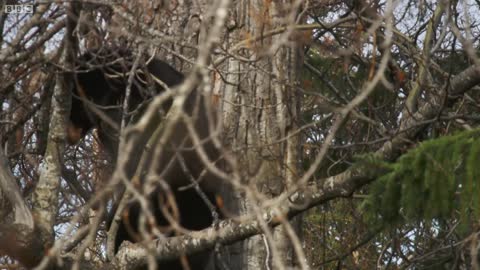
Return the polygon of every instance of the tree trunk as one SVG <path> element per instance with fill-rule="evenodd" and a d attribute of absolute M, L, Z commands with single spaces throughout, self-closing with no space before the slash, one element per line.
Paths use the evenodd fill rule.
<path fill-rule="evenodd" d="M 235 21 L 233 27 L 239 27 L 228 35 L 228 41 L 234 48 L 234 41 L 245 38 L 245 33 L 251 37 L 250 41 L 243 50 L 234 51 L 248 60 L 248 63 L 231 57 L 227 63 L 228 74 L 224 94 L 225 103 L 223 107 L 225 133 L 224 138 L 239 159 L 243 184 L 248 186 L 248 192 L 233 194 L 229 199 L 228 208 L 237 210 L 240 215 L 255 213 L 260 221 L 262 203 L 267 199 L 276 197 L 294 183 L 299 174 L 300 140 L 298 136 L 288 136 L 296 127 L 300 100 L 294 89 L 301 61 L 299 46 L 290 40 L 291 30 L 277 36 L 273 35 L 269 36 L 268 32 L 288 23 L 293 23 L 297 16 L 296 7 L 288 4 L 263 1 L 238 1 L 235 10 Z M 253 237 L 232 247 L 230 251 L 231 269 L 280 269 L 294 264 L 291 236 L 286 235 L 285 226 L 280 226 L 273 230 L 265 226 L 264 234 Z M 294 231 L 298 231 L 300 223 L 295 221 Z M 255 68 L 251 68 L 254 62 Z"/>

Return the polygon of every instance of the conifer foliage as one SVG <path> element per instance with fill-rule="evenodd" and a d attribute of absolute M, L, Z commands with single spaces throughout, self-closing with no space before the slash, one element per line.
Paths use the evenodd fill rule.
<path fill-rule="evenodd" d="M 455 212 L 460 213 L 460 222 L 464 222 L 468 216 L 473 214 L 477 219 L 480 215 L 480 147 L 480 129 L 461 132 L 451 136 L 447 136 L 423 142 L 417 147 L 409 151 L 398 159 L 395 163 L 388 163 L 381 160 L 372 155 L 361 157 L 359 164 L 384 169 L 388 172 L 379 178 L 371 185 L 369 195 L 362 205 L 368 220 L 376 222 L 388 223 L 445 217 L 451 217 Z"/>

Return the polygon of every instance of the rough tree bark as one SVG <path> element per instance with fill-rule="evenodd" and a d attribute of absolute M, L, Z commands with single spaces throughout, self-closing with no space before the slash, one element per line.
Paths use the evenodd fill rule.
<path fill-rule="evenodd" d="M 294 3 L 262 1 L 237 1 L 232 13 L 233 17 L 228 26 L 235 30 L 228 33 L 228 43 L 232 45 L 237 41 L 250 37 L 249 43 L 243 49 L 234 52 L 237 57 L 229 58 L 226 67 L 228 74 L 223 96 L 225 100 L 223 107 L 224 123 L 224 139 L 239 159 L 239 165 L 244 173 L 241 184 L 249 187 L 246 192 L 239 192 L 230 198 L 229 208 L 237 210 L 240 215 L 251 213 L 258 215 L 262 212 L 260 207 L 265 198 L 274 198 L 286 190 L 299 176 L 299 136 L 289 136 L 296 128 L 299 105 L 299 97 L 296 93 L 295 86 L 301 61 L 298 44 L 291 40 L 293 30 L 277 36 L 266 36 L 257 40 L 255 38 L 262 37 L 269 31 L 286 24 L 293 23 L 297 18 L 298 2 Z M 264 224 L 264 233 L 247 240 L 231 248 L 231 269 L 263 269 L 273 267 L 277 269 L 293 265 L 292 240 L 297 237 L 286 232 L 286 226 L 292 226 L 286 223 L 272 231 Z M 249 60 L 241 62 L 241 58 Z M 255 67 L 250 67 L 253 62 Z"/>

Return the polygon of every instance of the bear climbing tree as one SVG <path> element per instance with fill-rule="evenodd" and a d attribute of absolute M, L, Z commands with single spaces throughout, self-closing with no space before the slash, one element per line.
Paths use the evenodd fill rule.
<path fill-rule="evenodd" d="M 145 59 L 144 63 L 136 70 L 132 70 L 134 56 L 125 50 L 102 49 L 88 52 L 79 57 L 76 71 L 71 78 L 74 82 L 68 137 L 70 143 L 75 143 L 93 129 L 97 129 L 98 138 L 103 147 L 114 161 L 118 155 L 126 154 L 118 150 L 119 140 L 119 128 L 122 117 L 132 124 L 139 119 L 153 97 L 182 83 L 185 77 L 168 64 L 156 58 Z M 153 171 L 159 182 L 163 181 L 169 185 L 168 189 L 156 187 L 148 195 L 149 207 L 155 216 L 155 224 L 149 224 L 151 230 L 153 225 L 167 236 L 177 235 L 170 225 L 171 217 L 182 227 L 188 230 L 200 230 L 208 227 L 212 224 L 219 179 L 208 171 L 196 148 L 201 146 L 211 162 L 220 161 L 220 153 L 210 139 L 212 132 L 210 128 L 215 119 L 210 112 L 208 98 L 194 90 L 187 98 L 184 108 L 186 114 L 192 122 L 197 136 L 202 140 L 202 145 L 194 145 L 186 124 L 181 122 L 176 125 L 168 145 L 154 145 L 143 171 Z M 138 242 L 147 239 L 139 232 L 141 209 L 139 202 L 132 201 L 124 211 L 115 240 L 116 251 L 124 241 Z M 159 269 L 184 269 L 185 263 L 189 264 L 190 269 L 205 269 L 210 263 L 210 252 L 206 251 L 175 260 L 159 262 Z M 158 111 L 156 127 L 160 125 L 161 119 L 165 117 L 172 103 L 170 98 Z M 130 89 L 127 112 L 123 109 L 128 87 Z M 140 155 L 146 150 L 139 146 L 133 155 Z M 129 178 L 137 168 L 125 168 Z M 134 78 L 129 86 L 130 72 L 134 72 Z M 191 184 L 197 181 L 198 185 L 196 189 Z M 145 172 L 139 181 L 144 182 Z M 174 204 L 169 200 L 173 194 Z M 154 165 L 152 160 L 157 160 Z"/>

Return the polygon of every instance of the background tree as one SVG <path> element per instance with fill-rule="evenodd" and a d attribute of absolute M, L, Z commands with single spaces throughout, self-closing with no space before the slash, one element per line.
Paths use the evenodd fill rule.
<path fill-rule="evenodd" d="M 8 5 L 34 5 L 34 13 L 0 13 L 1 44 L 0 125 L 0 234 L 1 268 L 28 267 L 48 267 L 92 269 L 107 267 L 129 269 L 154 257 L 163 258 L 196 250 L 189 237 L 202 240 L 200 249 L 214 248 L 217 256 L 215 263 L 219 269 L 285 269 L 292 266 L 304 269 L 478 269 L 479 182 L 480 142 L 478 138 L 480 65 L 478 53 L 480 3 L 473 0 L 412 1 L 374 0 L 333 1 L 151 1 L 83 2 L 65 3 L 21 1 L 2 1 L 1 10 Z M 208 94 L 222 115 L 221 132 L 218 137 L 226 165 L 219 173 L 225 176 L 222 209 L 225 220 L 203 231 L 167 239 L 152 239 L 153 250 L 139 244 L 123 247 L 113 255 L 106 241 L 112 238 L 105 222 L 105 213 L 111 211 L 110 191 L 119 180 L 123 159 L 129 159 L 128 151 L 120 155 L 115 168 L 97 143 L 94 130 L 78 145 L 66 147 L 65 136 L 71 85 L 62 75 L 75 68 L 73 59 L 84 51 L 113 45 L 129 47 L 136 53 L 154 54 L 187 74 L 186 83 L 177 89 L 178 93 L 194 89 Z"/>

